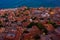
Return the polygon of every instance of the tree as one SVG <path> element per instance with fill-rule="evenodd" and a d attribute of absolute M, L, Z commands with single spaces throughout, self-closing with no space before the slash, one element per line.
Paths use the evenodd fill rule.
<path fill-rule="evenodd" d="M 48 24 L 52 24 L 54 28 L 57 28 L 59 26 L 54 22 L 48 21 Z"/>
<path fill-rule="evenodd" d="M 4 27 L 2 24 L 1 20 L 0 23 L 0 28 Z"/>
<path fill-rule="evenodd" d="M 32 28 L 32 26 L 36 25 L 39 30 L 43 31 L 43 33 L 47 34 L 48 33 L 47 29 L 45 29 L 43 25 L 40 23 L 36 23 L 32 22 L 26 27 L 28 28 Z"/>
<path fill-rule="evenodd" d="M 39 35 L 35 35 L 34 38 L 35 40 L 39 40 L 40 38 L 40 36 Z"/>
<path fill-rule="evenodd" d="M 45 32 L 46 36 L 48 32 L 46 28 L 40 23 L 36 23 L 36 26 L 42 31 L 43 31 L 44 34 Z"/>

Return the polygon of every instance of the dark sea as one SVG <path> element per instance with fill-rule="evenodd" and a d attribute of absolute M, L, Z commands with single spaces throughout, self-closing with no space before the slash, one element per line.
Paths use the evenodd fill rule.
<path fill-rule="evenodd" d="M 60 0 L 0 0 L 0 9 L 5 8 L 15 8 L 23 6 L 32 7 L 42 7 L 40 6 L 47 7 L 60 7 Z"/>

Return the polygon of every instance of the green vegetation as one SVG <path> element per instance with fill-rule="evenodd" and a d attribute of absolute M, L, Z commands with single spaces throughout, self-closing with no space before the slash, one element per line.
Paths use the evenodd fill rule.
<path fill-rule="evenodd" d="M 26 27 L 28 28 L 32 28 L 33 24 L 34 26 L 35 24 L 36 23 L 32 22 Z"/>
<path fill-rule="evenodd" d="M 25 30 L 23 33 L 28 33 L 30 32 Z"/>
<path fill-rule="evenodd" d="M 44 20 L 44 18 L 40 18 L 40 20 Z"/>
<path fill-rule="evenodd" d="M 2 24 L 1 20 L 0 23 L 0 28 L 4 27 Z"/>
<path fill-rule="evenodd" d="M 35 35 L 34 38 L 35 40 L 39 40 L 40 38 L 40 36 L 39 35 Z"/>
<path fill-rule="evenodd" d="M 1 16 L 3 18 L 7 18 L 8 14 L 3 14 L 5 15 Z"/>
<path fill-rule="evenodd" d="M 59 26 L 54 22 L 49 21 L 48 24 L 52 24 L 54 28 L 57 28 Z"/>
<path fill-rule="evenodd" d="M 38 29 L 39 29 L 45 33 L 46 35 L 48 33 L 47 29 L 45 29 L 43 25 L 40 23 L 36 23 L 32 22 L 26 27 L 28 28 L 32 28 L 32 26 L 36 25 Z"/>
<path fill-rule="evenodd" d="M 46 28 L 40 23 L 36 23 L 36 25 L 39 29 L 43 31 L 43 33 L 47 34 L 48 32 Z"/>
<path fill-rule="evenodd" d="M 37 19 L 36 18 L 35 16 L 34 18 L 32 17 L 30 18 L 33 20 Z"/>

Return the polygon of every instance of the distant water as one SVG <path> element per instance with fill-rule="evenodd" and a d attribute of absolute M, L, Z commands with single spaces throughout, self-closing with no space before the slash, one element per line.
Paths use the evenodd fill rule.
<path fill-rule="evenodd" d="M 43 6 L 44 7 L 60 7 L 60 0 L 0 0 L 0 9 L 3 8 L 14 8 L 22 6 L 35 7 L 39 7 Z"/>

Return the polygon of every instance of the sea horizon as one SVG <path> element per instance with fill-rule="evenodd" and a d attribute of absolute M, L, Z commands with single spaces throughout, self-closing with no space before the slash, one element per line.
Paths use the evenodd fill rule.
<path fill-rule="evenodd" d="M 13 8 L 18 8 L 24 6 L 35 8 L 44 7 L 48 8 L 49 7 L 53 8 L 56 7 L 60 7 L 60 0 L 0 0 L 0 9 L 4 9 Z"/>

